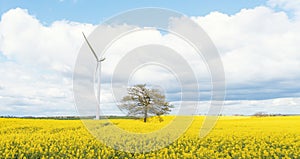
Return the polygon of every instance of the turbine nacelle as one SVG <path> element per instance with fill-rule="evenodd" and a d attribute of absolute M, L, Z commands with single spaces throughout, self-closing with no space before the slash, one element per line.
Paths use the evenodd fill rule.
<path fill-rule="evenodd" d="M 104 58 L 100 59 L 101 60 L 97 62 L 101 62 L 105 60 L 107 58 Z"/>

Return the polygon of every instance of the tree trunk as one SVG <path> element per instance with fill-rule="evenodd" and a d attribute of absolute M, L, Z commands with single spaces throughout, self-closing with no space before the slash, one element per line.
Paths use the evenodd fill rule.
<path fill-rule="evenodd" d="M 144 121 L 146 124 L 147 120 L 147 114 L 148 116 L 147 111 L 148 108 L 146 106 L 144 114 Z"/>

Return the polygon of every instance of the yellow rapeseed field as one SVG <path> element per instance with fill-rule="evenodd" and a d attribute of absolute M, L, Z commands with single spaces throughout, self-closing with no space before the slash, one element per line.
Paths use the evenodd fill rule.
<path fill-rule="evenodd" d="M 173 143 L 162 149 L 145 153 L 132 153 L 120 151 L 114 149 L 106 146 L 94 138 L 85 127 L 80 120 L 21 119 L 12 119 L 0 118 L 0 136 L 1 140 L 0 145 L 0 158 L 99 158 L 166 158 L 244 158 L 291 158 L 300 159 L 300 117 L 221 117 L 209 135 L 204 138 L 199 138 L 199 131 L 204 117 L 198 116 L 194 121 L 185 134 Z M 112 123 L 125 130 L 130 132 L 141 133 L 145 133 L 157 130 L 167 125 L 174 117 L 164 117 L 164 122 L 159 122 L 156 118 L 150 119 L 150 123 L 144 123 L 140 120 L 128 119 L 111 119 Z"/>

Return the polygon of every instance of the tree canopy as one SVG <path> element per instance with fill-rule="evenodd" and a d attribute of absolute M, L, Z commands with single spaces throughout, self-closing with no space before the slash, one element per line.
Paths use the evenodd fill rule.
<path fill-rule="evenodd" d="M 147 118 L 152 115 L 160 116 L 164 114 L 168 114 L 173 106 L 168 101 L 167 103 L 165 95 L 159 90 L 157 89 L 151 89 L 146 87 L 146 84 L 137 84 L 139 85 L 135 85 L 132 87 L 128 88 L 128 95 L 124 96 L 122 100 L 121 99 L 121 104 L 120 108 L 123 109 L 127 110 L 129 116 L 141 116 L 144 118 L 144 122 L 147 122 Z"/>

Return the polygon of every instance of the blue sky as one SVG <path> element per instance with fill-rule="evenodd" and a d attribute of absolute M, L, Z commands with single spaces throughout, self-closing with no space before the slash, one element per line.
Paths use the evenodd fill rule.
<path fill-rule="evenodd" d="M 229 0 L 222 1 L 218 0 L 173 1 L 169 0 L 164 1 L 152 0 L 108 1 L 56 0 L 32 1 L 14 0 L 8 1 L 0 0 L 0 75 L 0 115 L 15 115 L 19 116 L 26 115 L 48 116 L 55 115 L 73 115 L 77 113 L 73 98 L 72 85 L 72 76 L 77 55 L 83 42 L 81 32 L 90 33 L 102 22 L 115 15 L 131 9 L 143 7 L 160 7 L 181 12 L 189 17 L 204 29 L 217 47 L 224 65 L 227 86 L 226 97 L 223 114 L 253 114 L 259 111 L 274 113 L 300 113 L 300 58 L 299 53 L 300 29 L 300 2 L 292 0 L 245 0 L 241 1 Z M 172 40 L 171 36 L 154 31 L 150 33 L 145 32 L 141 39 L 145 37 L 169 44 Z M 171 84 L 167 89 L 167 95 L 170 101 L 177 102 L 179 89 L 166 77 L 165 81 L 157 81 Z M 112 101 L 109 97 L 109 92 L 104 80 L 102 104 L 107 105 L 112 105 Z M 209 97 L 205 92 L 201 103 L 205 106 L 199 109 L 205 112 Z M 111 70 L 104 67 L 103 78 L 108 78 Z M 143 71 L 155 73 L 164 72 L 153 69 Z M 107 106 L 107 112 L 111 114 L 117 113 Z M 142 81 L 144 74 L 137 76 L 137 81 Z M 129 39 L 128 46 L 132 44 Z M 205 85 L 203 90 L 208 90 Z M 178 42 L 177 47 L 182 45 Z"/>
<path fill-rule="evenodd" d="M 87 1 L 79 0 L 64 0 L 60 1 L 50 0 L 45 0 L 41 1 L 35 0 L 29 0 L 25 1 L 21 0 L 14 0 L 10 1 L 0 0 L 0 15 L 12 8 L 20 7 L 21 8 L 25 8 L 29 10 L 29 13 L 34 15 L 40 20 L 45 23 L 49 24 L 54 21 L 65 19 L 66 20 L 79 22 L 86 23 L 90 23 L 97 24 L 102 21 L 114 15 L 124 11 L 136 8 L 145 7 L 159 7 L 171 9 L 178 11 L 185 14 L 189 16 L 198 16 L 205 15 L 213 11 L 217 11 L 228 14 L 234 14 L 238 12 L 244 8 L 252 8 L 256 6 L 264 5 L 267 2 L 264 0 L 245 0 L 241 1 L 229 0 L 222 1 L 218 0 L 191 0 L 187 1 L 173 0 L 133 0 L 125 1 L 113 0 L 109 1 L 97 0 L 91 0 Z"/>

